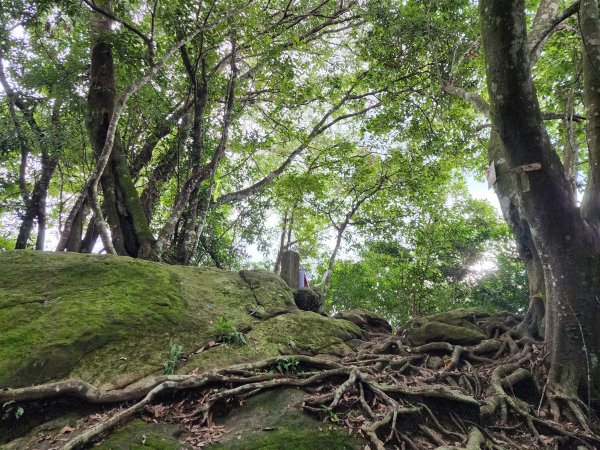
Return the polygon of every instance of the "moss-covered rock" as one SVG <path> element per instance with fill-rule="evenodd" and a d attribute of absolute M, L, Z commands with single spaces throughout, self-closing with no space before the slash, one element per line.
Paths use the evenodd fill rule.
<path fill-rule="evenodd" d="M 467 308 L 413 319 L 408 322 L 398 330 L 397 334 L 405 338 L 408 343 L 414 346 L 421 345 L 432 342 L 448 342 L 452 344 L 465 345 L 469 345 L 476 344 L 487 338 L 484 327 L 480 324 L 490 317 L 490 313 L 484 310 L 477 308 Z"/>
<path fill-rule="evenodd" d="M 354 309 L 352 310 L 344 311 L 337 314 L 333 317 L 349 321 L 357 325 L 358 327 L 367 332 L 382 333 L 392 333 L 392 328 L 389 322 L 383 317 L 370 311 L 363 309 Z"/>
<path fill-rule="evenodd" d="M 244 270 L 240 271 L 240 275 L 250 288 L 255 298 L 256 302 L 262 309 L 265 316 L 270 316 L 298 310 L 294 300 L 293 293 L 282 279 L 271 272 L 258 269 L 260 270 Z"/>
<path fill-rule="evenodd" d="M 364 447 L 365 443 L 356 437 L 348 435 L 345 431 L 336 429 L 301 412 L 301 406 L 306 394 L 298 389 L 280 389 L 265 392 L 249 399 L 244 406 L 233 411 L 218 422 L 225 427 L 226 433 L 220 438 L 218 443 L 207 447 L 208 449 L 281 450 L 311 450 L 315 449 L 344 450 L 360 449 Z"/>
<path fill-rule="evenodd" d="M 108 436 L 102 443 L 93 448 L 97 450 L 183 450 L 191 448 L 180 443 L 180 436 L 185 431 L 181 425 L 156 423 L 147 423 L 139 419 L 135 419 Z"/>
<path fill-rule="evenodd" d="M 243 271 L 244 275 L 219 269 L 172 266 L 124 257 L 25 251 L 0 252 L 0 388 L 24 386 L 67 377 L 76 377 L 105 388 L 122 387 L 148 375 L 161 373 L 172 345 L 182 345 L 188 362 L 180 364 L 179 370 L 185 373 L 197 368 L 202 370 L 273 356 L 289 347 L 312 353 L 327 351 L 343 355 L 348 349 L 343 342 L 356 336 L 359 330 L 343 322 L 296 310 L 292 293 L 278 276 L 265 271 Z M 218 323 L 222 317 L 249 335 L 250 345 L 238 347 L 227 345 L 208 346 L 216 339 Z M 252 312 L 263 307 L 268 313 L 263 321 Z M 202 347 L 208 350 L 196 354 Z"/>

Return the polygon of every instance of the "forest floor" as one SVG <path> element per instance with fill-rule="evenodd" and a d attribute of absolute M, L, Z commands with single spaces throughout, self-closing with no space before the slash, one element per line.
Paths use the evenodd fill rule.
<path fill-rule="evenodd" d="M 287 386 L 301 388 L 310 394 L 303 404 L 304 411 L 325 423 L 363 439 L 367 448 L 382 449 L 565 449 L 600 449 L 600 440 L 593 406 L 563 394 L 546 382 L 546 345 L 516 332 L 514 315 L 503 313 L 476 319 L 474 324 L 488 336 L 474 345 L 450 339 L 411 346 L 410 332 L 398 335 L 378 332 L 370 332 L 367 339 L 354 353 L 336 360 L 306 355 L 288 355 L 202 373 L 159 376 L 121 390 L 103 391 L 78 380 L 66 380 L 34 387 L 8 390 L 0 393 L 2 401 L 27 402 L 48 402 L 60 397 L 78 398 L 79 403 L 90 404 L 90 414 L 54 436 L 38 440 L 35 449 L 84 448 L 101 441 L 117 427 L 136 416 L 153 423 L 180 423 L 186 431 L 180 440 L 190 448 L 201 448 L 217 440 L 226 430 L 214 421 L 215 417 L 242 404 L 249 397 L 268 390 Z"/>

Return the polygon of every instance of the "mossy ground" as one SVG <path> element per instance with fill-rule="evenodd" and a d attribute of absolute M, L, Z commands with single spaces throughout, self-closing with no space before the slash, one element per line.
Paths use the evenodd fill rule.
<path fill-rule="evenodd" d="M 256 450 L 260 449 L 277 450 L 311 450 L 315 449 L 348 450 L 363 448 L 359 439 L 353 436 L 349 436 L 345 430 L 339 430 L 329 424 L 323 423 L 301 412 L 301 405 L 306 394 L 299 390 L 290 388 L 285 388 L 265 392 L 251 398 L 240 408 L 233 411 L 227 416 L 218 420 L 227 431 L 217 444 L 207 447 L 216 450 L 233 449 Z"/>
<path fill-rule="evenodd" d="M 458 344 L 467 345 L 479 343 L 486 338 L 486 335 L 481 327 L 475 324 L 476 318 L 489 317 L 490 313 L 480 308 L 466 308 L 447 312 L 424 317 L 419 317 L 411 320 L 404 325 L 398 330 L 398 334 L 405 336 L 411 344 L 416 346 L 425 344 L 431 342 L 448 342 L 452 344 Z"/>
<path fill-rule="evenodd" d="M 139 419 L 135 419 L 108 436 L 106 440 L 94 448 L 97 450 L 180 450 L 188 448 L 182 445 L 179 441 L 179 436 L 184 430 L 182 426 L 178 425 L 147 423 Z"/>

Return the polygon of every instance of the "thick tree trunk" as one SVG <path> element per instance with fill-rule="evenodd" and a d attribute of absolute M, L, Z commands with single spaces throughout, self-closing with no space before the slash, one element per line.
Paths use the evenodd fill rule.
<path fill-rule="evenodd" d="M 600 231 L 600 74 L 598 70 L 600 63 L 600 37 L 598 4 L 596 0 L 582 0 L 580 8 L 580 24 L 583 40 L 584 101 L 586 109 L 586 132 L 589 160 L 588 181 L 582 202 L 582 213 L 587 222 L 593 225 Z"/>
<path fill-rule="evenodd" d="M 490 95 L 493 126 L 502 141 L 504 154 L 516 182 L 519 205 L 544 269 L 546 298 L 546 339 L 550 346 L 550 381 L 571 394 L 589 393 L 597 394 L 600 386 L 600 331 L 596 325 L 600 320 L 600 243 L 598 233 L 585 222 L 573 198 L 570 186 L 562 165 L 547 136 L 532 80 L 528 53 L 523 0 L 480 0 L 480 7 L 483 42 L 486 58 L 488 87 Z M 541 170 L 525 172 L 523 166 L 540 162 Z"/>
<path fill-rule="evenodd" d="M 543 339 L 545 330 L 544 317 L 545 308 L 544 304 L 545 298 L 544 275 L 538 251 L 532 239 L 529 226 L 524 217 L 519 204 L 518 185 L 505 157 L 501 139 L 496 132 L 492 129 L 488 149 L 489 160 L 494 162 L 497 179 L 494 189 L 498 197 L 502 213 L 513 234 L 519 254 L 525 265 L 529 286 L 529 307 L 525 318 L 521 324 L 520 329 L 537 339 Z"/>
<path fill-rule="evenodd" d="M 153 238 L 147 224 L 139 198 L 131 177 L 118 135 L 115 139 L 109 161 L 102 175 L 100 182 L 102 187 L 104 206 L 111 232 L 112 243 L 117 253 L 134 257 L 150 257 Z M 110 123 L 115 107 L 116 86 L 112 48 L 109 40 L 111 33 L 109 19 L 98 13 L 92 11 L 91 38 L 91 56 L 90 85 L 88 97 L 88 132 L 95 155 L 98 159 L 104 148 Z M 103 9 L 110 10 L 111 6 L 110 0 L 98 3 Z"/>

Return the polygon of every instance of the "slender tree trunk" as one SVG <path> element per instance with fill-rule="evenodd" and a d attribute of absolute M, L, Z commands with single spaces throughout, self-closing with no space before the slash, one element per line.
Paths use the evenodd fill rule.
<path fill-rule="evenodd" d="M 575 123 L 573 119 L 575 112 L 575 85 L 570 90 L 566 101 L 564 122 L 565 130 L 564 157 L 563 159 L 565 170 L 571 186 L 574 198 L 577 199 L 577 178 L 579 159 L 579 145 L 576 134 L 577 132 Z"/>
<path fill-rule="evenodd" d="M 178 264 L 187 265 L 189 264 L 195 251 L 193 247 L 196 242 L 196 228 L 198 220 L 198 211 L 200 199 L 199 196 L 199 190 L 197 187 L 193 192 L 187 209 L 182 217 L 183 221 L 182 229 L 177 242 L 177 254 L 176 259 Z"/>
<path fill-rule="evenodd" d="M 190 130 L 189 121 L 191 115 L 187 114 L 182 117 L 182 123 L 179 125 L 176 138 L 161 156 L 155 167 L 149 175 L 148 180 L 140 198 L 144 214 L 150 224 L 154 215 L 154 211 L 157 203 L 160 197 L 160 191 L 165 182 L 171 178 L 176 170 L 178 157 L 185 145 L 185 142 L 189 135 Z"/>
<path fill-rule="evenodd" d="M 204 231 L 213 196 L 214 177 L 212 177 L 206 189 L 204 194 L 201 198 L 200 209 L 197 215 L 197 225 L 194 234 L 194 239 L 190 260 L 197 258 L 200 244 L 200 239 Z"/>
<path fill-rule="evenodd" d="M 169 217 L 161 229 L 155 247 L 155 253 L 160 258 L 168 242 L 172 241 L 175 228 L 191 198 L 192 193 L 204 180 L 213 178 L 215 173 L 226 150 L 229 136 L 230 126 L 233 120 L 233 109 L 235 102 L 235 94 L 238 71 L 236 64 L 236 48 L 235 39 L 232 39 L 232 55 L 230 60 L 231 77 L 229 81 L 223 117 L 223 121 L 219 143 L 211 160 L 207 166 L 203 167 L 196 165 L 180 191 L 177 195 Z"/>
<path fill-rule="evenodd" d="M 38 224 L 38 234 L 36 244 L 36 250 L 43 250 L 45 235 L 46 200 L 49 184 L 58 163 L 58 155 L 55 155 L 50 158 L 46 157 L 42 157 L 42 172 L 40 178 L 35 184 L 30 197 L 27 202 L 27 208 L 20 227 L 15 249 L 23 249 L 27 247 L 27 243 L 32 231 L 34 222 L 37 217 Z"/>
<path fill-rule="evenodd" d="M 223 266 L 217 253 L 214 249 L 212 245 L 205 236 L 201 235 L 199 237 L 199 241 L 202 246 L 210 257 L 213 262 L 216 265 L 214 266 L 221 269 L 224 267 Z"/>
<path fill-rule="evenodd" d="M 341 226 L 336 229 L 337 233 L 335 246 L 329 259 L 327 269 L 323 278 L 321 290 L 324 298 L 326 297 L 327 292 L 331 277 L 335 264 L 336 258 L 341 246 L 343 235 L 348 224 L 348 220 L 341 225 Z"/>
<path fill-rule="evenodd" d="M 99 235 L 96 225 L 96 221 L 94 217 L 91 217 L 87 227 L 86 232 L 83 238 L 80 243 L 79 251 L 83 253 L 92 253 Z"/>
<path fill-rule="evenodd" d="M 598 394 L 600 385 L 600 332 L 596 324 L 600 321 L 600 239 L 597 232 L 583 218 L 575 202 L 562 164 L 551 144 L 545 129 L 532 79 L 528 53 L 523 0 L 480 0 L 483 43 L 486 58 L 488 90 L 490 94 L 493 125 L 503 144 L 505 158 L 515 177 L 518 190 L 518 202 L 544 269 L 546 298 L 546 338 L 550 346 L 550 382 L 571 394 Z M 542 169 L 524 173 L 523 165 L 541 163 Z"/>

